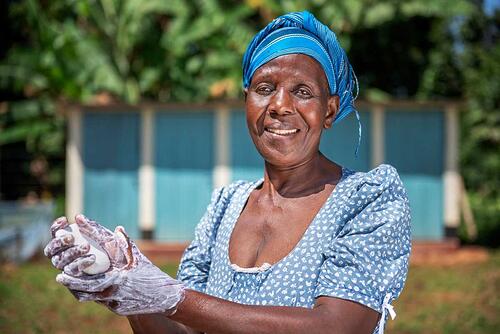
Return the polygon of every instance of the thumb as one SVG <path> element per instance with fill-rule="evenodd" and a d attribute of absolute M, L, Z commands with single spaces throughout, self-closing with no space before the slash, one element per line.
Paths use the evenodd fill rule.
<path fill-rule="evenodd" d="M 129 269 L 135 266 L 137 259 L 134 255 L 132 242 L 129 237 L 125 230 L 123 226 L 117 226 L 114 231 L 116 241 L 120 250 L 125 257 L 127 265 L 124 269 Z"/>

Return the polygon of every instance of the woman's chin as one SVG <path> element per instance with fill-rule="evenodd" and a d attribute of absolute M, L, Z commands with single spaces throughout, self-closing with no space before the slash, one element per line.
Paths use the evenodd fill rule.
<path fill-rule="evenodd" d="M 300 165 L 309 160 L 318 150 L 309 145 L 306 144 L 304 138 L 296 138 L 296 136 L 292 136 L 283 138 L 277 138 L 273 135 L 264 135 L 257 139 L 259 140 L 254 140 L 255 147 L 267 163 L 277 167 L 289 168 Z"/>
<path fill-rule="evenodd" d="M 285 169 L 293 168 L 297 166 L 303 165 L 307 161 L 311 159 L 305 156 L 302 151 L 302 154 L 297 154 L 298 152 L 294 150 L 273 150 L 272 153 L 266 154 L 261 154 L 266 162 L 267 163 L 275 167 Z"/>

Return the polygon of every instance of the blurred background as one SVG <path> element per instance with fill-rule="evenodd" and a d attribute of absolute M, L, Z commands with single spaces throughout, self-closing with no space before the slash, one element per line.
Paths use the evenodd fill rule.
<path fill-rule="evenodd" d="M 190 239 L 214 188 L 238 179 L 254 180 L 262 176 L 263 163 L 247 135 L 241 89 L 241 59 L 247 45 L 255 33 L 275 17 L 290 11 L 308 10 L 335 31 L 350 60 L 361 84 L 357 105 L 364 128 L 358 158 L 354 154 L 357 141 L 357 125 L 354 114 L 324 134 L 321 150 L 330 158 L 350 168 L 365 171 L 385 162 L 397 167 L 410 197 L 414 243 L 408 282 L 402 296 L 395 304 L 399 317 L 389 324 L 388 333 L 498 333 L 500 308 L 500 180 L 500 4 L 498 0 L 399 0 L 206 1 L 74 0 L 60 1 L 8 0 L 0 3 L 0 297 L 0 333 L 131 333 L 125 320 L 94 304 L 78 304 L 69 293 L 55 283 L 56 271 L 39 251 L 49 239 L 48 228 L 55 217 L 83 212 L 109 227 L 123 224 L 150 257 L 173 276 L 181 253 Z"/>

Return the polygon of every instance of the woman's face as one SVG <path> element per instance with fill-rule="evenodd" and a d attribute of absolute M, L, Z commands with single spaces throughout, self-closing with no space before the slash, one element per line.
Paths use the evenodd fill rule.
<path fill-rule="evenodd" d="M 337 95 L 330 96 L 326 76 L 320 64 L 310 57 L 302 54 L 292 54 L 278 57 L 265 64 L 256 71 L 246 92 L 246 115 L 249 131 L 256 148 L 266 161 L 276 166 L 285 167 L 292 167 L 300 165 L 312 159 L 319 151 L 320 138 L 323 129 L 331 127 L 338 108 L 339 99 Z"/>

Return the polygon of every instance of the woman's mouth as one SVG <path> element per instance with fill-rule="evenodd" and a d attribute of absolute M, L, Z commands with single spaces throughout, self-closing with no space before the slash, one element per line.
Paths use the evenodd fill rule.
<path fill-rule="evenodd" d="M 281 129 L 269 128 L 265 128 L 265 131 L 275 135 L 284 136 L 289 136 L 294 134 L 300 131 L 299 129 Z"/>

